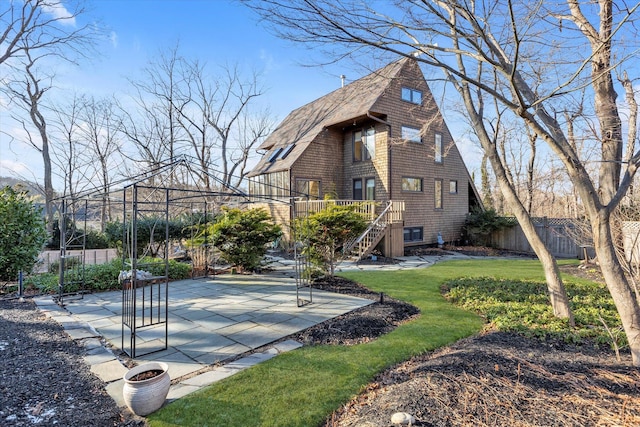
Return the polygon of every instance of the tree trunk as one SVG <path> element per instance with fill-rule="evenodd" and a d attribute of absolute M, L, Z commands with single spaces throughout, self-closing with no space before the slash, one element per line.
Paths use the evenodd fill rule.
<path fill-rule="evenodd" d="M 528 241 L 541 262 L 544 271 L 551 304 L 556 318 L 568 319 L 569 325 L 574 326 L 574 319 L 570 308 L 569 301 L 555 258 L 548 250 L 543 242 L 537 234 L 530 215 L 519 198 L 513 184 L 509 179 L 505 168 L 498 153 L 498 149 L 494 139 L 490 138 L 482 121 L 482 97 L 478 98 L 480 105 L 477 110 L 468 86 L 464 84 L 458 88 L 464 100 L 465 106 L 468 112 L 474 129 L 485 154 L 491 165 L 505 202 L 518 221 Z"/>
<path fill-rule="evenodd" d="M 640 367 L 640 309 L 636 297 L 618 260 L 614 247 L 609 215 L 600 212 L 595 218 L 591 218 L 595 250 L 603 276 L 621 319 L 631 352 L 633 366 Z"/>
<path fill-rule="evenodd" d="M 518 198 L 513 188 L 507 180 L 506 176 L 501 176 L 501 174 L 496 174 L 498 182 L 505 200 L 517 219 L 529 243 L 543 266 L 548 291 L 551 305 L 555 316 L 563 319 L 567 319 L 571 326 L 575 325 L 573 315 L 570 308 L 569 301 L 560 273 L 555 257 L 549 251 L 545 244 L 537 233 L 530 216 Z"/>

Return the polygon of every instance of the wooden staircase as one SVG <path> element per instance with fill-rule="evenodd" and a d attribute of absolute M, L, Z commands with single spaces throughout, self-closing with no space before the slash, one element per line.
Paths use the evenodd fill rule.
<path fill-rule="evenodd" d="M 346 243 L 343 248 L 343 256 L 346 257 L 352 255 L 359 261 L 370 254 L 376 246 L 382 239 L 385 235 L 385 233 L 391 222 L 389 215 L 393 208 L 393 202 L 389 201 L 387 205 L 380 215 L 377 217 L 361 235 Z"/>

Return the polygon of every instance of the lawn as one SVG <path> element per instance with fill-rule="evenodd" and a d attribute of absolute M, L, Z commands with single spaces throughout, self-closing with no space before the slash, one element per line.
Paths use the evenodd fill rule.
<path fill-rule="evenodd" d="M 483 320 L 475 314 L 450 304 L 441 294 L 441 285 L 449 280 L 462 277 L 492 277 L 515 280 L 545 280 L 538 261 L 524 260 L 473 260 L 447 262 L 425 269 L 379 272 L 348 272 L 340 275 L 358 282 L 377 292 L 381 292 L 413 304 L 422 311 L 419 317 L 373 342 L 352 346 L 310 346 L 286 353 L 169 404 L 148 418 L 151 427 L 170 426 L 316 426 L 321 424 L 331 412 L 357 394 L 381 371 L 412 356 L 436 349 L 478 332 L 483 327 Z"/>

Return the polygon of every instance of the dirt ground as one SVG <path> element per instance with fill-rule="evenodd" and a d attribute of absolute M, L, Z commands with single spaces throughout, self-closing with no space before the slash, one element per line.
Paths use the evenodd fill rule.
<path fill-rule="evenodd" d="M 629 356 L 618 363 L 611 353 L 593 348 L 557 345 L 526 339 L 514 334 L 490 332 L 483 335 L 463 340 L 439 351 L 414 358 L 380 374 L 360 395 L 331 416 L 324 426 L 390 426 L 391 415 L 396 412 L 406 412 L 415 417 L 415 426 L 640 426 L 640 376 L 637 369 L 631 368 Z"/>
<path fill-rule="evenodd" d="M 28 299 L 23 302 L 15 300 L 0 300 L 0 426 L 94 426 L 98 427 L 117 426 L 144 426 L 144 422 L 120 410 L 105 390 L 105 384 L 94 375 L 82 358 L 86 350 L 79 346 L 66 334 L 61 326 L 38 311 L 33 301 Z"/>

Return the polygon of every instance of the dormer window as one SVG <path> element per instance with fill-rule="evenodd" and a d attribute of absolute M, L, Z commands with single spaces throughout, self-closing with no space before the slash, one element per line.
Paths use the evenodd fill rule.
<path fill-rule="evenodd" d="M 402 100 L 416 104 L 421 105 L 422 103 L 422 91 L 414 89 L 407 87 L 402 87 L 401 96 Z"/>

